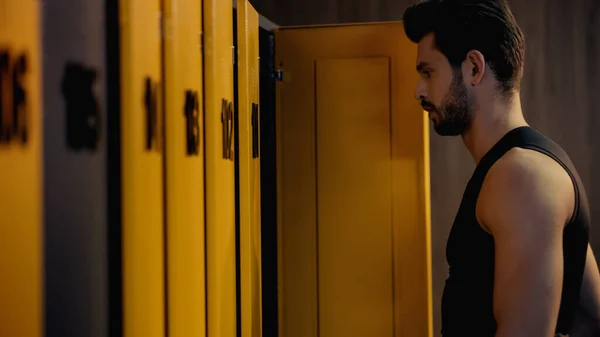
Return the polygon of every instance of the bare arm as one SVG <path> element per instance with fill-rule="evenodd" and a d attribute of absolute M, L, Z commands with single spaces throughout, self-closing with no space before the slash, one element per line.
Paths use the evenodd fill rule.
<path fill-rule="evenodd" d="M 565 223 L 573 211 L 572 204 L 564 203 L 570 196 L 574 200 L 572 185 L 566 172 L 545 159 L 517 150 L 516 154 L 504 156 L 489 172 L 480 195 L 477 214 L 480 221 L 495 238 L 494 312 L 498 327 L 496 337 L 522 337 L 529 336 L 550 337 L 554 336 L 559 309 L 563 277 L 562 234 Z M 557 178 L 559 182 L 549 183 Z"/>
<path fill-rule="evenodd" d="M 595 257 L 591 247 L 588 245 L 586 264 L 584 276 L 580 296 L 580 304 L 585 311 L 595 322 L 598 327 L 600 327 L 600 275 Z"/>
<path fill-rule="evenodd" d="M 581 289 L 579 307 L 575 315 L 570 333 L 570 337 L 594 337 L 600 335 L 600 276 L 595 258 L 591 247 L 588 245 L 585 271 Z"/>

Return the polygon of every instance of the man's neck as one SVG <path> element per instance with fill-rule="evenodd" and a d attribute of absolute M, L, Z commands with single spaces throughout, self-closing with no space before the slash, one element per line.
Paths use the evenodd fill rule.
<path fill-rule="evenodd" d="M 528 125 L 523 116 L 519 95 L 515 94 L 509 102 L 503 102 L 497 101 L 487 106 L 480 106 L 476 113 L 468 131 L 462 135 L 463 141 L 477 165 L 481 159 L 506 133 L 515 128 Z"/>

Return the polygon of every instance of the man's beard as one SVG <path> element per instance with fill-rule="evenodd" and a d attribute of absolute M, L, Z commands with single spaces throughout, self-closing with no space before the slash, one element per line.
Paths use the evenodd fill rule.
<path fill-rule="evenodd" d="M 453 80 L 450 86 L 449 90 L 440 107 L 436 107 L 430 102 L 423 100 L 421 104 L 423 109 L 437 114 L 438 120 L 434 122 L 434 128 L 437 133 L 442 136 L 454 136 L 463 134 L 467 131 L 473 118 L 474 112 L 473 103 L 468 94 L 466 87 L 465 87 L 460 69 L 453 71 Z"/>

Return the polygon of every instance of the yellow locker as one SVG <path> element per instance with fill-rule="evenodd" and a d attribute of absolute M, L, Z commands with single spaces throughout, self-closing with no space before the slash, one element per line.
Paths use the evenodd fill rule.
<path fill-rule="evenodd" d="M 164 74 L 166 107 L 165 114 L 166 205 L 167 249 L 168 328 L 170 337 L 200 337 L 206 334 L 205 308 L 204 171 L 202 61 L 201 37 L 202 27 L 202 10 L 200 1 L 190 0 L 165 0 L 164 5 L 165 32 L 164 39 Z"/>
<path fill-rule="evenodd" d="M 0 215 L 0 336 L 23 336 L 42 337 L 43 294 L 42 269 L 43 258 L 42 243 L 43 236 L 42 229 L 43 200 L 42 193 L 42 130 L 41 79 L 40 2 L 32 0 L 15 1 L 11 0 L 0 0 L 0 160 L 1 164 L 0 173 Z"/>
<path fill-rule="evenodd" d="M 161 337 L 165 335 L 164 243 L 163 176 L 163 141 L 161 129 L 162 122 L 161 30 L 161 0 L 119 0 L 120 46 L 121 59 L 120 88 L 121 112 L 122 220 L 123 298 L 123 325 L 124 337 Z"/>
<path fill-rule="evenodd" d="M 261 326 L 262 321 L 261 290 L 261 225 L 259 138 L 259 68 L 258 13 L 247 0 L 237 0 L 238 87 L 239 163 L 240 254 L 241 318 L 241 337 L 258 337 L 262 335 Z"/>
<path fill-rule="evenodd" d="M 417 49 L 405 36 L 401 22 L 280 28 L 275 31 L 275 63 L 280 71 L 276 90 L 277 106 L 278 234 L 279 249 L 281 337 L 302 337 L 363 335 L 376 336 L 432 336 L 429 194 L 428 120 L 412 93 L 418 78 L 413 66 Z"/>
<path fill-rule="evenodd" d="M 234 133 L 233 80 L 233 24 L 232 5 L 231 1 L 213 0 L 204 0 L 204 65 L 205 123 L 206 242 L 207 280 L 207 324 L 209 337 L 234 337 L 236 333 L 236 287 L 235 196 L 233 138 Z"/>

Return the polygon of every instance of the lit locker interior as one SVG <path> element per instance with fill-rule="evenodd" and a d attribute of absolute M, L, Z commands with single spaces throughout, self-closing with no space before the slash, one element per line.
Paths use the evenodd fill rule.
<path fill-rule="evenodd" d="M 204 131 L 202 67 L 202 2 L 197 0 L 164 0 L 163 23 L 165 108 L 165 168 L 166 255 L 167 337 L 204 337 L 206 333 L 205 252 L 204 173 Z"/>
<path fill-rule="evenodd" d="M 236 90 L 235 103 L 236 174 L 236 197 L 238 264 L 239 327 L 242 337 L 262 337 L 261 326 L 261 230 L 260 145 L 259 56 L 259 15 L 251 4 L 246 0 L 238 0 L 234 16 L 236 22 L 234 34 L 234 45 L 236 50 L 235 73 Z"/>
<path fill-rule="evenodd" d="M 20 1 L 0 0 L 0 192 L 0 299 L 0 333 L 4 336 L 24 336 L 41 337 L 43 326 L 43 193 L 42 151 L 43 133 L 42 118 L 41 49 L 41 37 L 40 33 L 41 5 L 39 1 L 29 0 Z"/>
<path fill-rule="evenodd" d="M 416 49 L 404 35 L 402 22 L 302 27 L 279 27 L 275 32 L 275 64 L 277 68 L 276 111 L 278 214 L 280 337 L 405 336 L 432 336 L 429 232 L 428 129 L 426 117 L 413 95 L 413 85 L 417 80 L 414 65 Z"/>
<path fill-rule="evenodd" d="M 233 65 L 234 59 L 232 2 L 217 0 L 204 0 L 203 14 L 204 20 L 203 45 L 204 51 L 205 139 L 205 171 L 206 227 L 207 337 L 235 337 L 237 332 L 236 267 L 235 199 L 234 138 L 234 108 Z"/>
<path fill-rule="evenodd" d="M 108 282 L 108 194 L 109 182 L 107 172 L 107 109 L 106 90 L 107 80 L 104 0 L 57 0 L 44 3 L 40 18 L 43 39 L 42 43 L 43 123 L 44 265 L 44 335 L 48 337 L 108 336 L 108 307 L 109 303 Z"/>
<path fill-rule="evenodd" d="M 164 183 L 163 179 L 164 151 L 163 113 L 164 99 L 162 68 L 161 13 L 161 0 L 119 0 L 118 14 L 119 32 L 119 64 L 120 140 L 121 195 L 122 271 L 122 332 L 124 337 L 163 337 L 165 333 L 165 286 Z"/>

